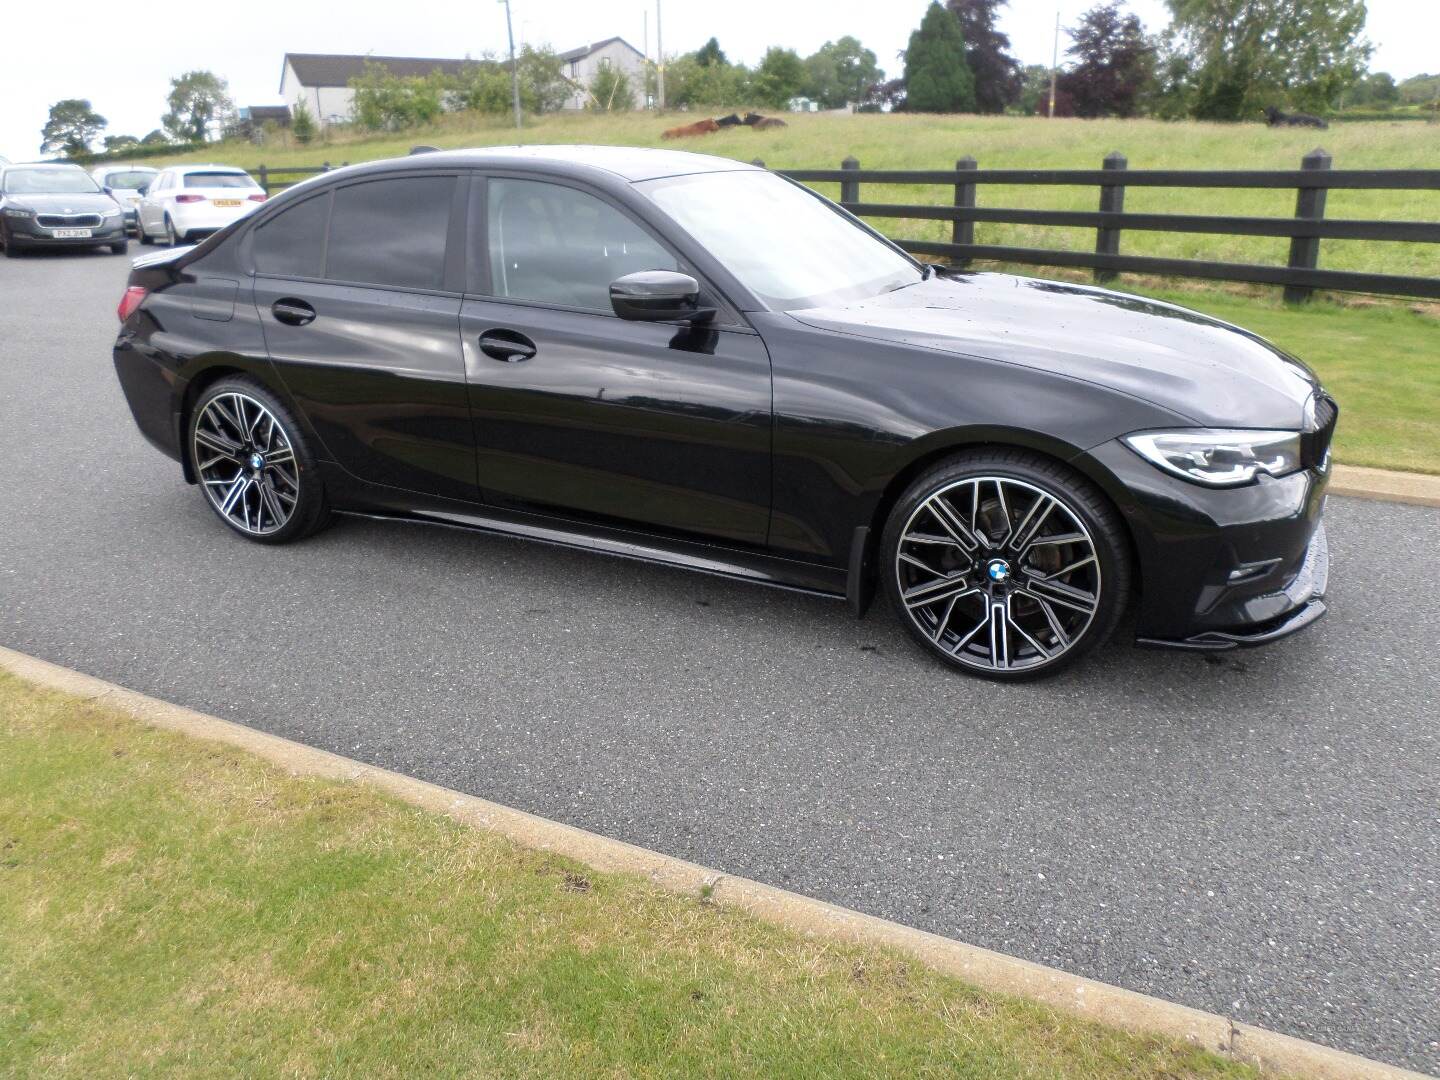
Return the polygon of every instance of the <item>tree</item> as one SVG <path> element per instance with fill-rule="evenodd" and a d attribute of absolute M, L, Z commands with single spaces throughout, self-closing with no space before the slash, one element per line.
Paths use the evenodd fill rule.
<path fill-rule="evenodd" d="M 107 125 L 106 119 L 94 111 L 88 99 L 64 99 L 51 106 L 48 119 L 42 131 L 42 150 L 47 153 L 59 152 L 68 157 L 79 157 L 89 153 L 91 143 Z"/>
<path fill-rule="evenodd" d="M 609 63 L 602 64 L 588 88 L 591 96 L 593 107 L 601 111 L 628 111 L 634 108 L 634 94 L 629 77 L 620 69 Z"/>
<path fill-rule="evenodd" d="M 752 83 L 753 95 L 759 103 L 785 109 L 791 99 L 800 93 L 806 81 L 806 68 L 795 50 L 774 46 L 769 48 L 754 73 Z"/>
<path fill-rule="evenodd" d="M 366 60 L 363 74 L 349 79 L 349 85 L 354 91 L 353 112 L 356 125 L 371 130 L 397 130 L 436 122 L 444 110 L 444 101 L 453 88 L 453 81 L 446 78 L 438 69 L 425 76 L 395 76 L 384 64 Z"/>
<path fill-rule="evenodd" d="M 717 66 L 724 66 L 729 63 L 724 52 L 720 48 L 717 38 L 712 36 L 694 55 L 696 63 L 704 67 Z"/>
<path fill-rule="evenodd" d="M 1025 66 L 1021 74 L 1021 89 L 1016 102 L 1019 111 L 1024 115 L 1045 115 L 1048 110 L 1048 99 L 1051 76 L 1051 70 L 1047 65 L 1032 64 Z"/>
<path fill-rule="evenodd" d="M 998 31 L 995 26 L 999 7 L 1005 6 L 1009 0 L 948 0 L 947 7 L 958 18 L 965 45 L 966 62 L 974 78 L 975 110 L 982 113 L 1000 113 L 1019 98 L 1022 85 L 1021 65 L 1010 53 L 1010 41 L 1007 35 Z"/>
<path fill-rule="evenodd" d="M 1366 15 L 1365 0 L 1168 0 L 1179 48 L 1190 61 L 1194 116 L 1203 119 L 1226 120 L 1257 119 L 1264 106 L 1285 104 L 1316 113 L 1328 109 L 1364 72 L 1372 47 L 1362 36 Z"/>
<path fill-rule="evenodd" d="M 150 146 L 163 145 L 170 142 L 169 137 L 160 129 L 154 129 L 140 140 L 140 146 Z"/>
<path fill-rule="evenodd" d="M 746 103 L 751 97 L 751 74 L 743 65 L 719 64 L 702 65 L 695 53 L 680 56 L 667 64 L 665 72 L 667 105 L 673 107 L 693 106 L 734 107 Z"/>
<path fill-rule="evenodd" d="M 911 111 L 930 112 L 952 112 L 973 111 L 975 107 L 974 79 L 966 61 L 964 40 L 959 21 L 936 0 L 932 0 L 918 29 L 912 32 L 905 55 L 906 108 Z"/>
<path fill-rule="evenodd" d="M 1346 105 L 1357 107 L 1385 109 L 1398 104 L 1400 100 L 1400 89 L 1392 75 L 1385 72 L 1376 72 L 1368 74 L 1356 84 L 1346 98 Z"/>
<path fill-rule="evenodd" d="M 302 145 L 307 145 L 312 142 L 318 132 L 315 120 L 306 103 L 302 100 L 296 103 L 292 110 L 291 123 L 291 131 L 296 141 Z"/>
<path fill-rule="evenodd" d="M 103 140 L 104 149 L 107 153 L 128 150 L 140 145 L 140 140 L 133 135 L 123 134 L 112 136 L 105 136 Z"/>
<path fill-rule="evenodd" d="M 171 90 L 167 99 L 169 110 L 162 118 L 162 125 L 175 141 L 203 142 L 214 124 L 224 125 L 233 108 L 226 81 L 208 71 L 195 70 L 171 80 Z"/>
<path fill-rule="evenodd" d="M 845 36 L 834 42 L 828 41 L 809 57 L 805 59 L 806 80 L 801 92 L 826 108 L 840 108 L 851 102 L 859 103 L 865 99 L 866 89 L 883 79 L 883 72 L 878 66 L 875 54 L 852 36 Z"/>
<path fill-rule="evenodd" d="M 1149 88 L 1155 77 L 1155 49 L 1147 37 L 1139 18 L 1132 14 L 1122 16 L 1119 0 L 1107 0 L 1084 13 L 1078 26 L 1068 29 L 1073 42 L 1066 54 L 1076 59 L 1076 65 L 1060 77 L 1060 84 L 1069 97 L 1076 116 L 1091 118 L 1108 116 L 1133 117 L 1142 94 Z"/>

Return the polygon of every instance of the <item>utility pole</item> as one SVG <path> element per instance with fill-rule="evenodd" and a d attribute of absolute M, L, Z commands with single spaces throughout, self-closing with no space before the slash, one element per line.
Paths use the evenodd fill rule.
<path fill-rule="evenodd" d="M 642 10 L 643 22 L 643 41 L 644 69 L 646 73 L 645 83 L 643 94 L 646 109 L 651 107 L 651 99 L 649 81 L 649 69 L 650 63 L 648 37 L 648 7 Z"/>
<path fill-rule="evenodd" d="M 663 112 L 666 108 L 664 75 L 665 71 L 661 15 L 661 0 L 656 0 L 657 26 L 657 87 L 658 109 Z"/>
<path fill-rule="evenodd" d="M 512 92 L 514 119 L 517 130 L 522 127 L 520 96 L 517 65 L 511 14 L 510 0 L 498 0 L 506 7 L 507 32 L 512 80 Z"/>
<path fill-rule="evenodd" d="M 1060 13 L 1057 7 L 1052 58 L 1052 70 L 1050 83 L 1048 117 L 1053 119 L 1055 111 L 1058 65 L 1058 45 L 1060 30 Z"/>

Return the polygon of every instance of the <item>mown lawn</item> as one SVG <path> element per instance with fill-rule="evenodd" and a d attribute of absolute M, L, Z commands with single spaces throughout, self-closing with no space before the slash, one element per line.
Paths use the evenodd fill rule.
<path fill-rule="evenodd" d="M 294 779 L 238 751 L 147 728 L 117 714 L 0 675 L 0 1075 L 53 1077 L 277 1075 L 312 1076 L 565 1076 L 1245 1077 L 1253 1071 L 1192 1048 L 1125 1035 L 1021 1001 L 977 992 L 894 954 L 817 943 L 703 901 L 659 892 L 641 880 L 599 874 L 397 803 L 361 786 Z"/>
<path fill-rule="evenodd" d="M 591 143 L 676 147 L 748 161 L 758 157 L 774 168 L 835 168 L 849 154 L 867 168 L 946 169 L 962 156 L 974 156 L 982 167 L 1099 168 L 1104 155 L 1116 150 L 1126 154 L 1130 168 L 1296 169 L 1303 155 L 1320 145 L 1332 154 L 1335 168 L 1434 168 L 1440 160 L 1440 125 L 1398 122 L 1343 123 L 1325 131 L 1268 128 L 1259 124 L 904 115 L 786 115 L 787 129 L 766 132 L 735 128 L 683 142 L 663 142 L 663 129 L 699 117 L 699 113 L 657 115 L 638 113 L 557 115 L 529 118 L 519 134 L 501 118 L 456 113 L 438 127 L 392 135 L 345 135 L 326 145 L 299 146 L 232 143 L 209 147 L 192 157 L 246 166 L 352 162 L 402 155 L 419 142 L 451 148 L 512 143 Z M 1294 190 L 1130 189 L 1125 208 L 1139 212 L 1289 216 L 1294 213 Z M 1288 250 L 1287 239 L 1131 232 L 1123 237 L 1122 251 L 1134 254 L 1284 264 Z M 1322 242 L 1321 267 L 1440 276 L 1440 245 L 1329 240 Z M 1440 192 L 1334 191 L 1329 195 L 1328 217 L 1440 221 Z M 1097 210 L 1099 193 L 1092 188 L 983 186 L 978 205 Z M 978 243 L 1093 251 L 1094 230 L 979 223 L 975 232 Z M 953 194 L 949 188 L 862 185 L 862 198 L 878 202 L 948 204 Z M 890 235 L 911 239 L 948 240 L 948 223 L 888 219 L 874 223 Z M 834 198 L 834 185 L 816 185 Z"/>

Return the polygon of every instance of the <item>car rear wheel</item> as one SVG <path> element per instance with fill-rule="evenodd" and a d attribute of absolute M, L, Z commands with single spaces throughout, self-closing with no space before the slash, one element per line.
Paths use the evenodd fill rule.
<path fill-rule="evenodd" d="M 1073 663 L 1109 637 L 1129 600 L 1132 571 L 1123 525 L 1107 499 L 1086 480 L 1059 462 L 1016 449 L 963 452 L 931 468 L 913 482 L 895 506 L 885 529 L 881 570 L 887 595 L 905 627 L 926 650 L 949 665 L 988 679 L 1015 681 L 1052 674 Z"/>
<path fill-rule="evenodd" d="M 168 246 L 176 246 L 183 240 L 183 236 L 177 234 L 172 220 L 168 214 L 164 217 L 165 238 Z"/>
<path fill-rule="evenodd" d="M 203 392 L 190 417 L 188 447 L 195 476 L 212 510 L 235 532 L 252 541 L 275 544 L 296 540 L 316 532 L 329 522 L 330 515 L 318 467 L 298 423 L 282 402 L 255 380 L 245 377 L 224 378 Z"/>

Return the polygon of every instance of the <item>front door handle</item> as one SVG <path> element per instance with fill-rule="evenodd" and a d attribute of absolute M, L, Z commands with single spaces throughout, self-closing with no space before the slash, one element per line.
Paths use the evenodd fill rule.
<path fill-rule="evenodd" d="M 313 321 L 316 317 L 316 311 L 311 305 L 302 300 L 291 298 L 283 298 L 275 301 L 271 307 L 272 314 L 277 321 L 292 326 L 303 326 Z"/>
<path fill-rule="evenodd" d="M 479 338 L 479 347 L 487 356 L 500 361 L 513 363 L 527 360 L 535 355 L 537 350 L 533 342 L 524 335 L 512 330 L 499 329 L 486 332 Z"/>

